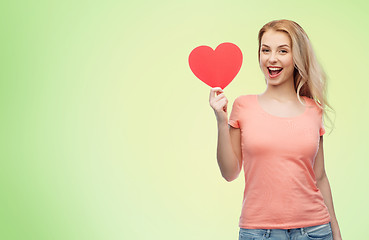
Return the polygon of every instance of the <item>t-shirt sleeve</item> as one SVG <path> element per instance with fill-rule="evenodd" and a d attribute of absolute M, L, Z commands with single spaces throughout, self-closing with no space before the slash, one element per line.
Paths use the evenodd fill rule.
<path fill-rule="evenodd" d="M 320 136 L 324 135 L 325 131 L 325 130 L 324 126 L 323 121 L 322 121 L 320 129 Z"/>
<path fill-rule="evenodd" d="M 240 114 L 240 110 L 239 97 L 235 99 L 232 106 L 232 110 L 228 121 L 228 124 L 235 128 L 240 128 L 240 124 L 239 120 Z"/>
<path fill-rule="evenodd" d="M 323 121 L 322 112 L 320 116 L 321 116 L 320 132 L 320 136 L 324 135 L 325 131 L 325 129 Z"/>

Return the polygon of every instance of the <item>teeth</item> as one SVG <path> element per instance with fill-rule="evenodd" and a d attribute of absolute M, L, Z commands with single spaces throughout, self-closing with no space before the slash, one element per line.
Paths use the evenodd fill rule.
<path fill-rule="evenodd" d="M 281 69 L 283 68 L 269 68 L 269 70 L 274 71 L 276 71 Z"/>

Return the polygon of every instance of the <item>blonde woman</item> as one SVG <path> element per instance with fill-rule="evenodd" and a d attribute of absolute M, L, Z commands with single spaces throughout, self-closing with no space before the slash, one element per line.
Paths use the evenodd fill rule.
<path fill-rule="evenodd" d="M 278 240 L 286 239 L 305 240 L 311 239 L 328 240 L 341 240 L 340 229 L 335 215 L 329 182 L 324 168 L 323 136 L 325 132 L 323 118 L 328 104 L 325 96 L 326 78 L 324 73 L 317 61 L 308 37 L 300 25 L 293 21 L 285 20 L 276 20 L 265 24 L 261 29 L 258 36 L 259 46 L 258 52 L 260 68 L 265 76 L 266 90 L 261 94 L 241 95 L 235 99 L 229 119 L 227 115 L 227 100 L 221 88 L 211 88 L 209 102 L 215 113 L 218 124 L 217 160 L 223 177 L 230 182 L 237 178 L 242 168 L 245 174 L 245 185 L 241 215 L 239 221 L 239 240 L 263 239 Z"/>

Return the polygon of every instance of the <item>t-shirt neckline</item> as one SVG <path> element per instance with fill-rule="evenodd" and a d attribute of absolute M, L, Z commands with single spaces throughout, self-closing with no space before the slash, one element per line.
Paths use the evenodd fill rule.
<path fill-rule="evenodd" d="M 296 119 L 305 115 L 308 109 L 307 103 L 308 105 L 307 97 L 303 96 L 299 96 L 303 98 L 304 98 L 305 102 L 305 108 L 304 112 L 296 116 L 288 117 L 283 117 L 274 115 L 264 110 L 260 104 L 259 103 L 258 95 L 256 94 L 254 95 L 256 102 L 256 104 L 260 111 L 272 117 L 280 119 Z"/>

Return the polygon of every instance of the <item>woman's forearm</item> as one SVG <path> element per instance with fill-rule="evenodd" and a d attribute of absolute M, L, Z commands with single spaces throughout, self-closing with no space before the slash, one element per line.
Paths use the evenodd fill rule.
<path fill-rule="evenodd" d="M 335 214 L 332 196 L 331 190 L 329 182 L 327 175 L 324 175 L 323 179 L 317 180 L 317 186 L 321 192 L 323 196 L 324 200 L 325 203 L 328 208 L 329 213 L 331 218 L 331 224 L 333 235 L 333 240 L 340 240 L 342 239 L 337 219 Z"/>
<path fill-rule="evenodd" d="M 233 150 L 230 136 L 229 129 L 227 122 L 222 122 L 224 123 L 218 123 L 218 136 L 217 155 L 217 159 L 220 170 L 223 177 L 228 181 L 233 181 L 238 175 L 240 171 L 240 166 L 239 166 L 237 158 Z"/>

